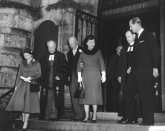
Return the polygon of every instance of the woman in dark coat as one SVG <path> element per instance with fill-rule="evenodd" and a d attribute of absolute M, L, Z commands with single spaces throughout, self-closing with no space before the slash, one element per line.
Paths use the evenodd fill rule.
<path fill-rule="evenodd" d="M 19 69 L 18 75 L 16 81 L 16 85 L 15 90 L 7 107 L 6 108 L 7 111 L 18 111 L 22 113 L 22 121 L 24 122 L 23 127 L 23 129 L 26 129 L 28 124 L 28 121 L 30 113 L 40 113 L 39 97 L 38 92 L 30 92 L 30 83 L 35 84 L 37 83 L 37 79 L 41 77 L 41 70 L 40 63 L 33 59 L 32 52 L 29 48 L 25 48 L 27 49 L 23 50 L 23 55 L 25 59 L 26 60 L 22 62 Z"/>
<path fill-rule="evenodd" d="M 92 105 L 93 107 L 93 116 L 91 122 L 94 123 L 96 122 L 96 119 L 97 105 L 103 105 L 102 93 L 101 82 L 105 82 L 106 79 L 105 74 L 105 67 L 101 52 L 100 51 L 95 44 L 96 42 L 95 37 L 92 35 L 88 35 L 84 41 L 84 47 L 83 52 L 81 52 L 77 67 L 78 73 L 78 82 L 83 82 L 85 91 L 85 98 L 81 98 L 79 101 L 79 104 L 83 104 L 84 106 L 86 116 L 83 122 L 87 122 L 89 118 L 89 105 Z M 81 69 L 80 64 L 83 63 L 83 70 L 81 73 Z M 82 73 L 82 77 L 81 75 Z"/>

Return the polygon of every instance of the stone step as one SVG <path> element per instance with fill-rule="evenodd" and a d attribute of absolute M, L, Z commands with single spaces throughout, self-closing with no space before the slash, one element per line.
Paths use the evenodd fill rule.
<path fill-rule="evenodd" d="M 64 118 L 59 120 L 59 121 L 52 122 L 37 120 L 39 119 L 35 118 L 29 120 L 28 129 L 34 130 L 49 131 L 165 131 L 165 114 L 163 113 L 155 113 L 155 124 L 154 126 L 150 126 L 144 127 L 145 126 L 140 126 L 137 124 L 132 125 L 130 124 L 119 124 L 114 121 L 119 120 L 122 118 L 117 116 L 119 115 L 116 113 L 98 112 L 97 115 L 97 123 L 93 123 L 89 122 L 88 123 L 78 122 L 71 122 L 69 118 L 64 119 Z M 16 128 L 20 128 L 20 120 L 17 119 L 15 122 L 15 126 Z M 142 120 L 143 119 L 138 119 L 139 124 Z M 71 115 L 66 115 L 67 117 Z"/>
<path fill-rule="evenodd" d="M 43 130 L 50 131 L 165 131 L 165 124 L 156 124 L 153 126 L 140 126 L 137 124 L 132 125 L 130 124 L 120 124 L 116 123 L 113 121 L 97 121 L 97 123 L 92 123 L 72 122 L 65 120 L 57 121 L 53 122 L 43 121 L 33 120 L 29 120 L 28 130 L 29 129 Z"/>
<path fill-rule="evenodd" d="M 119 120 L 122 118 L 118 116 L 118 113 L 114 112 L 97 112 L 97 119 L 99 120 L 110 121 L 114 121 Z M 165 113 L 155 113 L 154 116 L 155 123 L 165 123 Z M 63 119 L 70 119 L 74 118 L 74 114 L 72 110 L 68 111 L 65 111 L 65 116 L 64 114 Z M 139 118 L 139 122 L 142 121 L 142 118 Z M 90 113 L 91 118 L 92 117 L 92 113 Z"/>

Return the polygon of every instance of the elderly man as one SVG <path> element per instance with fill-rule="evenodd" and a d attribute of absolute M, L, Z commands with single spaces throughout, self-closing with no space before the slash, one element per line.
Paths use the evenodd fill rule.
<path fill-rule="evenodd" d="M 75 114 L 75 119 L 71 120 L 74 121 L 79 121 L 83 119 L 82 107 L 78 104 L 78 98 L 74 98 L 74 93 L 76 90 L 76 89 L 78 82 L 77 77 L 78 79 L 77 70 L 77 65 L 79 58 L 81 50 L 81 48 L 82 47 L 78 46 L 78 43 L 75 37 L 70 37 L 68 40 L 69 45 L 71 49 L 67 54 L 69 67 L 70 81 L 70 89 L 72 104 L 73 110 Z"/>
<path fill-rule="evenodd" d="M 132 60 L 131 69 L 128 71 L 131 73 L 129 73 L 126 85 L 124 89 L 125 112 L 125 114 L 126 119 L 128 119 L 129 123 L 133 123 L 130 121 L 136 121 L 135 106 L 135 99 L 134 99 L 137 93 L 139 93 L 140 97 L 141 104 L 143 117 L 143 122 L 139 124 L 143 126 L 153 125 L 154 123 L 154 92 L 153 77 L 157 77 L 159 75 L 158 70 L 160 59 L 160 53 L 158 45 L 154 36 L 152 33 L 148 32 L 142 28 L 141 20 L 137 17 L 135 17 L 129 21 L 130 30 L 131 30 L 135 33 L 137 33 L 138 37 L 136 38 L 134 46 L 134 50 Z"/>
<path fill-rule="evenodd" d="M 42 56 L 41 60 L 42 78 L 41 101 L 40 99 L 41 106 L 41 110 L 40 119 L 45 119 L 51 121 L 58 120 L 63 113 L 64 109 L 64 85 L 67 80 L 69 75 L 68 66 L 65 55 L 62 53 L 56 50 L 56 45 L 55 41 L 51 40 L 47 42 L 48 51 L 50 52 Z"/>

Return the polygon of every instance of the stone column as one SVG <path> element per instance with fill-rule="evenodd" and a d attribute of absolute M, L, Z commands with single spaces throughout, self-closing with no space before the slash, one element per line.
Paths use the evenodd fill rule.
<path fill-rule="evenodd" d="M 165 111 L 165 44 L 164 46 L 165 42 L 165 2 L 164 0 L 160 0 L 160 44 L 161 48 L 160 46 L 161 52 L 161 71 L 158 72 L 161 74 L 161 84 L 162 100 L 162 110 Z"/>

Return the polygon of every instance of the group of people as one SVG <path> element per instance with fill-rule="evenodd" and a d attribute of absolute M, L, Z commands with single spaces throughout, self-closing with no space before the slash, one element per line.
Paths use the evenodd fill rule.
<path fill-rule="evenodd" d="M 42 56 L 40 61 L 36 61 L 33 57 L 33 51 L 29 48 L 25 48 L 22 52 L 25 59 L 20 65 L 16 81 L 15 88 L 14 92 L 6 108 L 6 111 L 17 111 L 22 113 L 22 127 L 25 131 L 27 129 L 29 116 L 32 113 L 36 113 L 40 114 L 39 117 L 42 120 L 54 121 L 59 119 L 63 115 L 64 111 L 64 85 L 70 85 L 70 91 L 72 103 L 73 110 L 75 114 L 75 119 L 72 119 L 72 121 L 78 121 L 87 122 L 89 119 L 89 105 L 93 105 L 93 113 L 91 121 L 93 123 L 95 123 L 97 118 L 96 114 L 97 110 L 97 105 L 102 105 L 103 103 L 101 83 L 106 81 L 105 67 L 102 55 L 100 51 L 97 46 L 95 37 L 92 35 L 88 35 L 85 39 L 83 43 L 83 47 L 80 47 L 75 37 L 70 37 L 68 40 L 69 45 L 71 50 L 67 54 L 67 56 L 63 55 L 65 54 L 56 50 L 57 45 L 54 40 L 50 39 L 47 43 L 48 52 Z M 74 94 L 77 88 L 78 82 L 82 82 L 84 86 L 85 94 L 85 98 L 74 98 Z M 41 85 L 39 90 L 32 91 L 32 85 Z M 84 115 L 82 105 L 84 105 L 85 115 Z"/>
<path fill-rule="evenodd" d="M 56 49 L 57 45 L 54 40 L 50 40 L 47 42 L 48 52 L 43 56 L 39 62 L 33 58 L 33 52 L 28 48 L 24 49 L 22 53 L 25 59 L 20 65 L 16 81 L 15 90 L 6 108 L 7 111 L 18 111 L 22 113 L 23 130 L 27 128 L 29 116 L 32 113 L 40 113 L 40 120 L 47 120 L 52 121 L 57 120 L 62 116 L 64 109 L 64 85 L 69 84 L 70 86 L 70 92 L 73 110 L 76 118 L 71 121 L 81 121 L 86 123 L 90 120 L 92 123 L 96 123 L 97 117 L 97 105 L 103 105 L 103 101 L 101 83 L 106 81 L 106 75 L 105 66 L 101 52 L 98 48 L 95 37 L 92 35 L 88 35 L 83 42 L 83 47 L 80 47 L 75 37 L 69 37 L 68 42 L 71 50 L 67 54 L 67 60 L 65 55 Z M 118 48 L 118 55 L 116 56 L 119 60 L 115 66 L 117 66 L 117 78 L 120 83 L 120 94 L 123 98 L 123 119 L 117 122 L 122 123 L 137 123 L 137 118 L 135 110 L 135 101 L 138 95 L 140 99 L 143 121 L 141 125 L 145 126 L 154 124 L 154 100 L 153 77 L 157 77 L 159 75 L 158 70 L 160 58 L 160 52 L 157 43 L 153 34 L 148 32 L 142 28 L 141 21 L 137 16 L 129 21 L 130 30 L 126 31 L 126 40 L 128 41 L 128 45 L 124 46 L 121 52 L 122 47 Z M 74 98 L 74 94 L 76 90 L 78 82 L 83 82 L 85 93 L 85 98 Z M 31 84 L 42 84 L 40 91 L 31 91 Z M 89 109 L 90 104 L 93 108 L 92 118 L 90 118 Z M 114 78 L 110 80 L 114 83 Z"/>
<path fill-rule="evenodd" d="M 126 31 L 125 35 L 127 40 L 128 44 L 123 47 L 120 53 L 120 54 L 115 75 L 116 78 L 120 84 L 119 94 L 118 95 L 119 97 L 118 102 L 123 104 L 118 106 L 119 115 L 120 114 L 122 114 L 122 119 L 116 122 L 123 124 L 136 124 L 138 123 L 139 113 L 140 111 L 140 117 L 144 118 L 143 119 L 142 123 L 140 123 L 140 125 L 145 126 L 154 125 L 154 111 L 155 107 L 154 102 L 154 79 L 158 77 L 159 75 L 158 71 L 160 60 L 160 51 L 158 45 L 154 36 L 151 32 L 146 31 L 142 26 L 141 21 L 137 16 L 129 21 L 130 30 Z M 137 109 L 137 105 L 141 107 Z"/>

